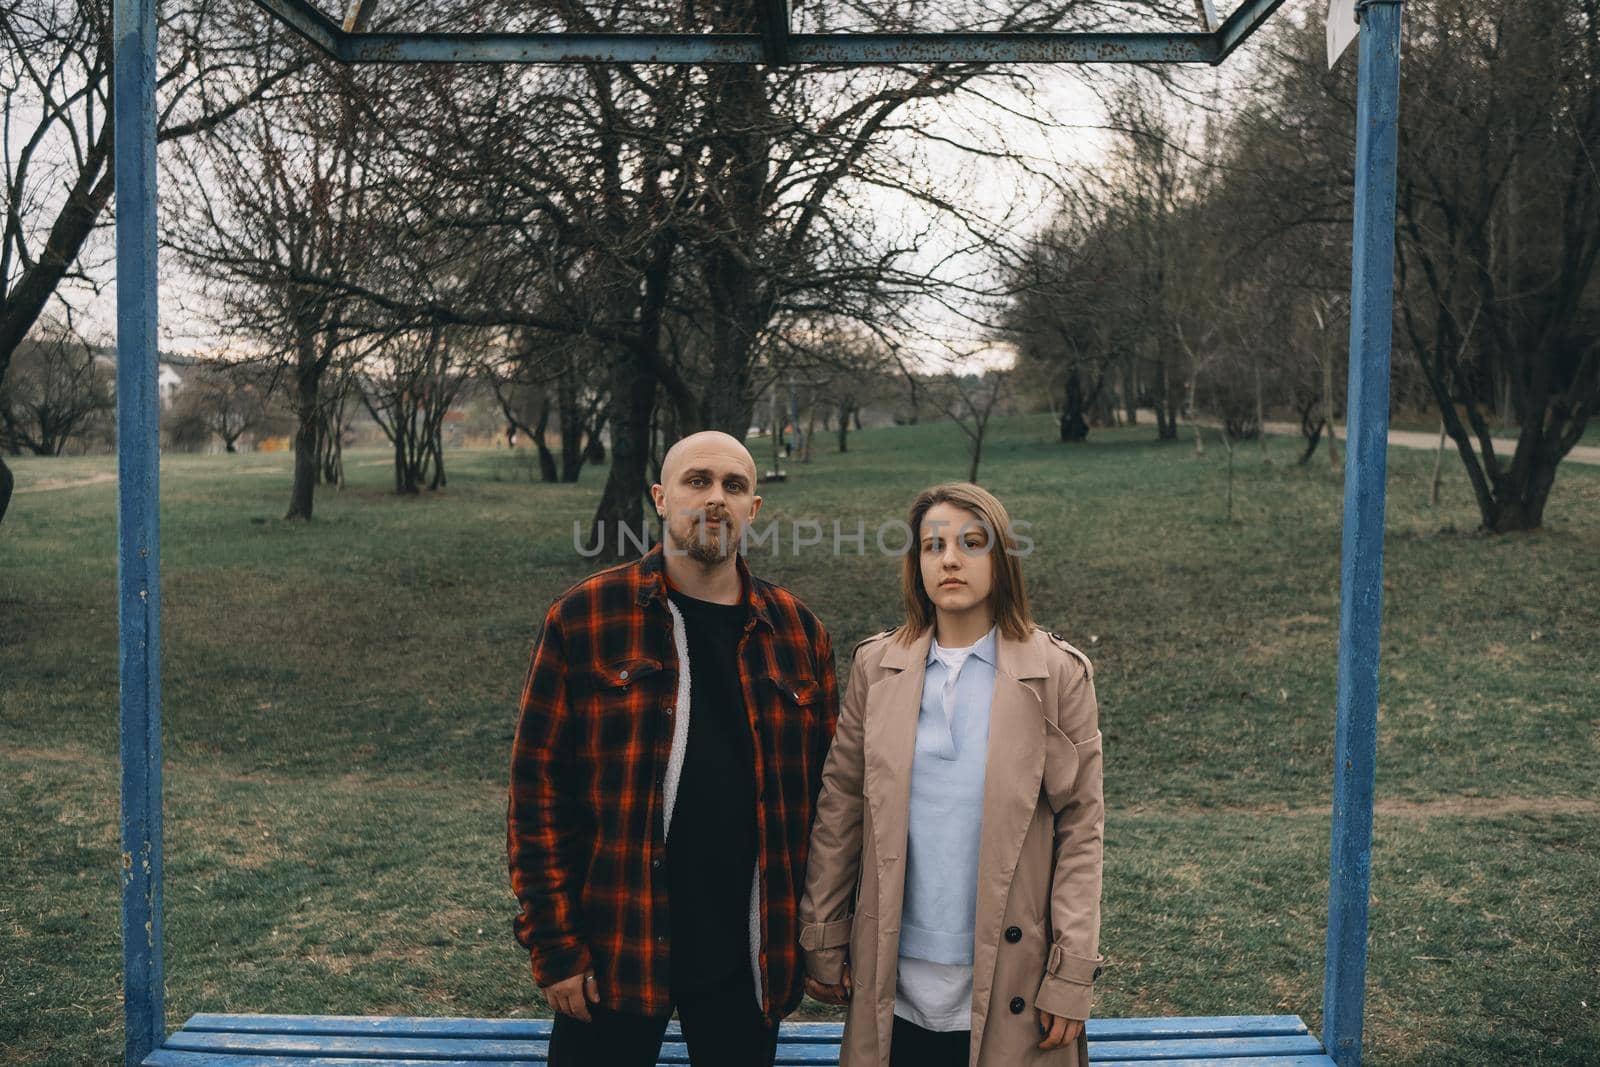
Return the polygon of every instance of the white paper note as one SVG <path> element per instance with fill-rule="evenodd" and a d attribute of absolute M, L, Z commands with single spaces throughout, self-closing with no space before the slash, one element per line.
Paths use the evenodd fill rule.
<path fill-rule="evenodd" d="M 1355 0 L 1329 0 L 1327 12 L 1326 31 L 1326 40 L 1329 70 L 1333 68 L 1339 57 L 1349 44 L 1358 36 L 1359 28 L 1355 11 Z"/>

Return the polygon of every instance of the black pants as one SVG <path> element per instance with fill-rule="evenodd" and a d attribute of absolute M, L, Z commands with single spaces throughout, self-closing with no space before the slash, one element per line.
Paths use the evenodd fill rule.
<path fill-rule="evenodd" d="M 745 971 L 721 987 L 709 991 L 673 997 L 692 1067 L 771 1067 L 776 1057 L 777 1029 L 768 1026 L 756 1003 L 751 976 Z M 590 1004 L 591 1023 L 558 1014 L 555 1018 L 549 1049 L 549 1067 L 656 1067 L 669 1019 L 607 1010 Z"/>
<path fill-rule="evenodd" d="M 930 1031 L 896 1015 L 893 1020 L 890 1054 L 890 1067 L 966 1067 L 969 1060 L 971 1032 L 967 1030 L 948 1032 Z"/>

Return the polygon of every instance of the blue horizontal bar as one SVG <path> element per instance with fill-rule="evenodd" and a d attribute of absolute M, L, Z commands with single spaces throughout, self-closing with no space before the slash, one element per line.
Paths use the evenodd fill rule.
<path fill-rule="evenodd" d="M 1038 33 L 794 34 L 787 39 L 788 62 L 800 65 L 1074 63 L 1215 63 L 1219 54 L 1219 37 L 1209 33 Z M 756 64 L 768 62 L 768 46 L 759 34 L 609 34 L 541 33 L 517 34 L 368 33 L 339 35 L 336 54 L 344 62 L 509 63 Z M 268 5 L 292 3 L 296 0 L 257 0 Z"/>
<path fill-rule="evenodd" d="M 539 1062 L 546 1054 L 546 1040 L 501 1040 L 478 1038 L 395 1037 L 364 1035 L 258 1034 L 183 1031 L 171 1035 L 163 1046 L 169 1049 L 257 1056 L 264 1055 L 364 1057 L 374 1059 L 452 1059 L 472 1061 L 521 1060 Z M 1321 1043 L 1309 1034 L 1283 1036 L 1178 1038 L 1090 1043 L 1091 1058 L 1102 1059 L 1112 1055 L 1117 1061 L 1142 1062 L 1186 1058 L 1321 1055 Z M 834 1044 L 785 1043 L 778 1062 L 790 1065 L 836 1065 L 840 1055 Z M 661 1064 L 688 1063 L 687 1046 L 678 1042 L 664 1043 L 659 1058 Z"/>
<path fill-rule="evenodd" d="M 1333 1060 L 1325 1054 L 1317 1054 L 1242 1058 L 1237 1056 L 1171 1059 L 1163 1059 L 1152 1065 L 1147 1061 L 1099 1060 L 1091 1056 L 1091 1067 L 1337 1067 Z"/>
<path fill-rule="evenodd" d="M 548 1038 L 552 1019 L 501 1019 L 438 1017 L 336 1016 L 201 1013 L 191 1016 L 182 1029 L 195 1032 L 411 1037 L 469 1037 L 521 1040 Z M 1296 1015 L 1258 1015 L 1254 1016 L 1111 1018 L 1091 1018 L 1088 1023 L 1089 1039 L 1099 1042 L 1152 1039 L 1305 1035 L 1309 1029 Z M 781 1040 L 791 1043 L 838 1043 L 844 1024 L 835 1022 L 785 1022 L 780 1029 Z M 667 1035 L 670 1040 L 682 1035 L 677 1022 L 668 1025 Z"/>

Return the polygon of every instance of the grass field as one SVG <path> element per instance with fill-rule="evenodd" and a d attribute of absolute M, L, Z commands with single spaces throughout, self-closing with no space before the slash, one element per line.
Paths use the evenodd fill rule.
<path fill-rule="evenodd" d="M 504 453 L 454 453 L 446 492 L 396 499 L 382 453 L 350 456 L 350 488 L 319 493 L 314 524 L 284 524 L 289 462 L 283 455 L 168 456 L 162 468 L 168 1025 L 198 1011 L 508 1015 L 544 1013 L 513 938 L 504 855 L 504 790 L 516 695 L 535 628 L 551 597 L 590 569 L 571 543 L 599 491 L 598 470 L 573 487 L 519 482 Z M 1252 446 L 1238 452 L 1233 522 L 1223 516 L 1224 453 L 1155 442 L 1151 426 L 1102 433 L 1077 448 L 1054 444 L 1048 417 L 998 422 L 981 476 L 1034 529 L 1028 572 L 1036 616 L 1094 657 L 1106 739 L 1108 811 L 1100 1015 L 1297 1013 L 1320 1029 L 1342 485 L 1320 462 L 1294 467 L 1295 441 L 1275 441 L 1271 467 Z M 1485 539 L 1459 467 L 1449 466 L 1443 506 L 1426 507 L 1429 452 L 1392 452 L 1367 1041 L 1372 1066 L 1600 1063 L 1600 492 L 1600 468 L 1563 468 L 1541 533 Z M 110 459 L 22 460 L 0 555 L 0 1062 L 106 1065 L 120 1060 L 114 464 Z M 869 529 L 900 514 L 915 488 L 966 472 L 959 431 L 947 424 L 861 432 L 842 457 L 830 445 L 763 493 L 770 516 Z M 854 640 L 896 621 L 897 577 L 868 536 L 866 555 L 759 550 L 752 566 L 797 591 L 827 621 L 844 660 Z"/>

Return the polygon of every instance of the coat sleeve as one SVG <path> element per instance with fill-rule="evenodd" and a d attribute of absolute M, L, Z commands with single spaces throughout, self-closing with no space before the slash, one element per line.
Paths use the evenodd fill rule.
<path fill-rule="evenodd" d="M 584 839 L 589 816 L 574 803 L 582 791 L 571 782 L 574 732 L 568 699 L 564 641 L 558 604 L 550 607 L 536 645 L 520 701 L 519 719 L 513 744 L 508 805 L 507 846 L 511 886 L 521 906 L 513 927 L 519 942 L 529 950 L 533 977 L 541 988 L 583 973 L 592 967 L 581 911 L 581 868 L 576 855 Z"/>
<path fill-rule="evenodd" d="M 862 857 L 863 791 L 863 731 L 867 684 L 857 651 L 837 725 L 822 773 L 822 785 L 811 835 L 805 889 L 799 910 L 801 946 L 808 976 L 826 984 L 838 984 L 845 961 L 855 905 L 853 897 Z"/>
<path fill-rule="evenodd" d="M 1072 661 L 1062 677 L 1057 707 L 1059 728 L 1064 735 L 1061 756 L 1077 766 L 1064 800 L 1055 813 L 1054 836 L 1055 856 L 1050 903 L 1054 939 L 1035 1006 L 1051 1014 L 1084 1021 L 1089 1017 L 1094 983 L 1104 961 L 1098 952 L 1102 874 L 1104 814 L 1101 736 L 1091 666 L 1075 649 Z"/>

